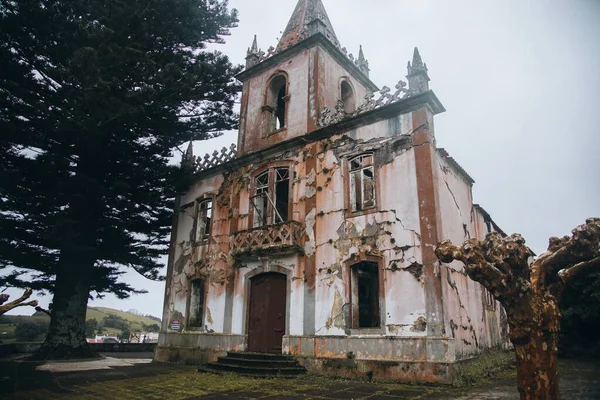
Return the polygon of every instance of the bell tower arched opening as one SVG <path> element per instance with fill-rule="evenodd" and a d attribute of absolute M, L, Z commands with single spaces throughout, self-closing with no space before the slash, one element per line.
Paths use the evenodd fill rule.
<path fill-rule="evenodd" d="M 287 89 L 288 84 L 287 77 L 281 73 L 271 78 L 267 89 L 266 108 L 269 113 L 268 130 L 270 132 L 282 129 L 287 126 L 287 114 L 286 112 L 288 96 Z"/>
<path fill-rule="evenodd" d="M 351 85 L 346 80 L 342 80 L 340 87 L 341 95 L 341 99 L 344 104 L 344 110 L 346 114 L 350 114 L 354 112 L 356 108 L 354 91 Z"/>

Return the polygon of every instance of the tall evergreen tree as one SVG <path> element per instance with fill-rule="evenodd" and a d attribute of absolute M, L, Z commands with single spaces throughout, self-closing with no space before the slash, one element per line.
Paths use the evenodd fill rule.
<path fill-rule="evenodd" d="M 173 148 L 190 139 L 203 140 L 237 125 L 237 117 L 232 110 L 240 87 L 232 77 L 241 70 L 221 53 L 207 50 L 207 44 L 221 41 L 237 23 L 237 11 L 228 9 L 228 0 L 0 0 L 0 269 L 4 272 L 0 284 L 51 291 L 54 295 L 48 336 L 38 355 L 44 358 L 85 357 L 91 355 L 85 341 L 85 312 L 90 294 L 113 293 L 122 298 L 139 291 L 118 279 L 127 266 L 150 278 L 158 278 L 159 271 L 158 257 L 166 252 L 174 195 L 183 178 L 181 169 L 167 165 Z"/>

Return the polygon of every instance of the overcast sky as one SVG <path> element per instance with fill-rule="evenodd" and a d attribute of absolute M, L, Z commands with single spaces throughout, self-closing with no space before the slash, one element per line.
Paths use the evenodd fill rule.
<path fill-rule="evenodd" d="M 371 67 L 371 79 L 379 86 L 393 86 L 406 75 L 406 65 L 416 45 L 429 69 L 430 85 L 448 111 L 436 117 L 435 130 L 438 146 L 445 148 L 474 179 L 474 200 L 488 211 L 499 226 L 508 233 L 520 232 L 534 251 L 542 254 L 550 236 L 566 235 L 589 216 L 600 216 L 600 130 L 600 0 L 369 0 L 322 0 L 342 46 L 356 56 L 361 44 Z M 236 63 L 243 63 L 254 34 L 258 34 L 258 44 L 264 50 L 276 44 L 296 4 L 296 0 L 230 0 L 230 6 L 239 9 L 240 21 L 225 45 L 217 47 Z M 91 306 L 104 306 L 162 316 L 164 286 L 130 273 L 125 278 L 139 288 L 145 288 L 151 293 L 120 302 L 111 296 L 90 302 Z M 236 141 L 236 131 L 217 139 L 195 143 L 195 155 L 202 155 Z M 48 297 L 40 299 L 47 304 Z"/>

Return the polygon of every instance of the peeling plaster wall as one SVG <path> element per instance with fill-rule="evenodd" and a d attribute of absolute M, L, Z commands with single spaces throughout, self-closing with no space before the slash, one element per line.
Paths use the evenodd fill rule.
<path fill-rule="evenodd" d="M 505 344 L 507 338 L 502 335 L 501 323 L 503 311 L 499 305 L 495 311 L 486 308 L 482 285 L 467 277 L 460 262 L 454 262 L 450 264 L 441 264 L 441 271 L 446 331 L 449 336 L 455 338 L 456 354 L 457 359 L 464 359 L 477 354 L 485 348 Z M 472 202 L 472 184 L 450 163 L 438 153 L 437 157 L 438 169 L 438 184 L 440 211 L 442 218 L 442 238 L 450 240 L 455 243 L 461 243 L 471 238 L 480 238 L 481 233 L 477 226 L 477 214 Z"/>
<path fill-rule="evenodd" d="M 193 206 L 180 215 L 175 261 L 186 265 L 174 269 L 170 293 L 178 293 L 168 299 L 174 317 L 185 319 L 189 282 L 192 276 L 209 277 L 204 326 L 207 332 L 221 333 L 226 330 L 225 315 L 230 312 L 230 334 L 244 334 L 246 329 L 247 287 L 247 274 L 250 270 L 276 264 L 289 270 L 290 283 L 289 300 L 293 306 L 289 318 L 289 335 L 305 335 L 305 304 L 306 284 L 305 257 L 301 256 L 293 260 L 274 254 L 237 262 L 230 255 L 230 231 L 249 229 L 249 203 L 251 175 L 273 162 L 284 162 L 292 167 L 292 219 L 301 223 L 304 228 L 303 249 L 306 256 L 314 255 L 316 267 L 315 301 L 314 326 L 317 335 L 346 335 L 349 328 L 348 289 L 350 259 L 367 255 L 380 257 L 382 270 L 382 319 L 381 334 L 404 336 L 421 336 L 426 334 L 419 324 L 425 312 L 423 283 L 419 276 L 421 259 L 414 153 L 410 146 L 410 115 L 402 115 L 392 121 L 380 121 L 345 134 L 340 134 L 302 148 L 289 150 L 267 161 L 252 164 L 197 182 L 182 200 L 182 204 L 190 203 L 207 192 L 214 197 L 213 237 L 208 245 L 194 246 L 189 242 L 193 223 Z M 376 161 L 377 211 L 347 218 L 347 177 L 344 171 L 347 157 L 372 151 Z M 305 161 L 311 157 L 317 160 L 309 170 Z M 238 209 L 230 209 L 234 198 L 238 198 Z M 227 294 L 226 287 L 231 279 L 231 293 Z M 230 296 L 231 308 L 227 308 L 226 296 Z M 231 226 L 234 219 L 237 228 Z"/>
<path fill-rule="evenodd" d="M 346 335 L 349 329 L 349 270 L 345 265 L 366 255 L 381 256 L 384 271 L 381 290 L 384 295 L 381 334 L 394 335 L 425 335 L 424 331 L 415 328 L 415 323 L 425 312 L 423 282 L 410 271 L 411 267 L 419 268 L 421 262 L 418 208 L 414 154 L 412 149 L 390 144 L 386 139 L 395 135 L 409 133 L 410 123 L 399 124 L 382 121 L 348 133 L 339 140 L 340 146 L 328 151 L 317 154 L 316 182 L 317 188 L 315 195 L 317 200 L 315 230 L 317 280 L 317 310 L 315 326 L 317 335 Z M 378 203 L 376 212 L 350 217 L 345 204 L 347 181 L 343 156 L 358 154 L 375 150 L 377 199 Z M 397 121 L 410 121 L 410 116 L 400 116 Z"/>
<path fill-rule="evenodd" d="M 191 279 L 195 277 L 203 277 L 211 263 L 215 264 L 219 257 L 223 255 L 222 251 L 228 244 L 227 238 L 228 224 L 223 223 L 227 221 L 228 211 L 227 207 L 220 207 L 213 201 L 213 236 L 209 242 L 199 245 L 192 243 L 195 213 L 195 200 L 202 196 L 211 196 L 216 197 L 224 181 L 223 176 L 214 176 L 208 179 L 195 183 L 186 194 L 181 197 L 182 208 L 178 215 L 178 221 L 173 262 L 173 273 L 170 287 L 167 287 L 167 300 L 168 320 L 178 319 L 186 326 L 187 303 Z M 200 267 L 196 265 L 200 260 L 209 261 Z M 221 274 L 214 272 L 213 277 Z"/>
<path fill-rule="evenodd" d="M 255 151 L 281 141 L 305 134 L 307 130 L 307 122 L 308 102 L 306 94 L 309 90 L 309 60 L 311 51 L 317 51 L 308 49 L 279 65 L 252 77 L 245 83 L 244 93 L 247 93 L 247 107 L 241 140 L 242 147 L 246 153 Z M 288 93 L 290 97 L 286 107 L 286 128 L 269 135 L 264 135 L 267 125 L 267 112 L 261 109 L 265 102 L 265 97 L 268 84 L 271 77 L 278 72 L 285 72 L 288 77 Z"/>

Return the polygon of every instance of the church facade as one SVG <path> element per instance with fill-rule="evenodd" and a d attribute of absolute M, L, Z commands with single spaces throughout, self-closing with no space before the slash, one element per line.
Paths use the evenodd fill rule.
<path fill-rule="evenodd" d="M 429 86 L 428 70 L 417 49 L 408 65 L 407 82 L 380 89 L 369 79 L 369 66 L 361 48 L 356 59 L 341 47 L 321 0 L 300 0 L 276 48 L 260 51 L 255 40 L 248 52 L 246 69 L 236 77 L 243 83 L 238 144 L 208 157 L 194 157 L 190 147 L 181 163 L 194 170 L 194 183 L 177 200 L 168 265 L 162 330 L 154 359 L 161 361 L 206 363 L 229 351 L 291 354 L 309 371 L 321 374 L 428 382 L 451 382 L 457 362 L 476 356 L 487 348 L 507 345 L 507 331 L 505 311 L 482 286 L 467 277 L 460 263 L 440 264 L 434 253 L 435 245 L 446 238 L 458 243 L 500 230 L 483 208 L 472 203 L 473 180 L 447 152 L 435 145 L 434 116 L 446 110 Z"/>

